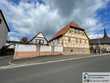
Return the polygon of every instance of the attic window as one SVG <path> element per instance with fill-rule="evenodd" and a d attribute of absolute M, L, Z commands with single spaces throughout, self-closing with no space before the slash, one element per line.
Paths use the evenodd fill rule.
<path fill-rule="evenodd" d="M 71 33 L 74 31 L 72 30 L 68 31 Z"/>
<path fill-rule="evenodd" d="M 0 25 L 2 21 L 0 18 Z"/>

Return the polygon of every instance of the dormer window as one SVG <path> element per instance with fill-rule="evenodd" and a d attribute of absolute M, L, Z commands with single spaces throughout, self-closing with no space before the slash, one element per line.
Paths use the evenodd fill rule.
<path fill-rule="evenodd" d="M 70 29 L 69 32 L 69 33 L 73 33 L 74 31 L 74 29 Z"/>

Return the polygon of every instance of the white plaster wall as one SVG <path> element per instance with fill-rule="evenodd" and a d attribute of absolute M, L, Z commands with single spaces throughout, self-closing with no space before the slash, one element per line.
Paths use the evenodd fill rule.
<path fill-rule="evenodd" d="M 15 47 L 15 52 L 24 52 L 28 51 L 29 52 L 33 51 L 37 51 L 36 46 L 37 45 L 27 45 L 17 44 Z M 52 47 L 50 46 L 40 46 L 40 52 L 51 52 L 52 51 Z M 57 46 L 54 47 L 54 52 L 63 52 L 63 47 Z"/>
<path fill-rule="evenodd" d="M 51 46 L 41 46 L 40 49 L 41 52 L 51 52 Z"/>
<path fill-rule="evenodd" d="M 44 41 L 44 44 L 47 44 L 47 41 L 43 38 L 36 38 L 34 39 L 33 39 L 31 43 L 36 43 L 36 39 L 40 39 Z"/>
<path fill-rule="evenodd" d="M 63 52 L 63 47 L 57 46 L 56 46 L 54 51 L 57 52 Z"/>
<path fill-rule="evenodd" d="M 0 18 L 2 21 L 0 25 L 0 49 L 5 45 L 7 38 L 8 34 L 8 30 L 4 21 L 1 15 L 1 12 L 0 14 Z"/>
<path fill-rule="evenodd" d="M 36 46 L 34 45 L 27 45 L 17 44 L 15 47 L 15 51 L 20 52 L 18 51 L 22 52 L 31 51 L 36 51 Z"/>

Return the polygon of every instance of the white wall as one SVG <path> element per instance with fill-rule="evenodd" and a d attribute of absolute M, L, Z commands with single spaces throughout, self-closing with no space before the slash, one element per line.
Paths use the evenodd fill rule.
<path fill-rule="evenodd" d="M 2 21 L 0 25 L 0 48 L 1 50 L 2 46 L 4 46 L 6 42 L 8 33 L 8 30 L 4 21 L 1 15 L 1 12 L 0 14 L 0 18 Z"/>
<path fill-rule="evenodd" d="M 41 52 L 51 52 L 51 46 L 41 46 L 40 49 Z"/>
<path fill-rule="evenodd" d="M 56 46 L 54 51 L 57 52 L 63 52 L 63 47 L 59 46 L 60 47 Z"/>
<path fill-rule="evenodd" d="M 34 45 L 27 45 L 17 44 L 15 47 L 15 51 L 19 52 L 20 50 L 20 52 L 31 51 L 36 51 L 36 46 Z"/>
<path fill-rule="evenodd" d="M 35 38 L 30 42 L 32 43 L 36 43 L 36 40 L 40 40 L 39 39 L 44 41 L 43 45 L 44 44 L 47 44 L 47 41 L 44 36 L 43 33 L 41 33 L 41 32 L 37 34 Z"/>
<path fill-rule="evenodd" d="M 20 52 L 27 51 L 37 51 L 36 46 L 37 45 L 29 45 L 17 44 L 15 47 L 15 51 L 22 51 Z M 50 46 L 40 46 L 40 51 L 43 52 L 51 52 L 52 51 L 52 47 Z M 56 52 L 63 52 L 63 47 L 58 46 L 60 47 L 56 46 L 54 48 L 55 53 Z"/>
<path fill-rule="evenodd" d="M 52 52 L 52 47 L 50 46 L 41 46 L 40 49 L 40 55 L 39 53 L 39 49 L 37 49 L 36 45 L 27 45 L 21 44 L 17 44 L 15 47 L 15 53 L 13 58 L 16 59 L 26 58 L 30 58 L 40 56 L 44 55 L 42 56 L 50 55 L 51 55 L 51 54 L 53 51 Z M 59 54 L 62 53 L 63 53 L 63 47 L 54 47 L 54 52 L 54 53 L 58 53 L 56 54 L 60 53 Z"/>

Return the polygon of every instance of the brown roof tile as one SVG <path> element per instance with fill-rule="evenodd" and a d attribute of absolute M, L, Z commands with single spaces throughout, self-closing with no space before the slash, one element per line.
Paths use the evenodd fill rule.
<path fill-rule="evenodd" d="M 84 29 L 83 29 L 78 26 L 79 25 L 74 22 L 71 22 L 65 26 L 55 34 L 53 38 L 49 41 L 51 41 L 60 37 L 66 33 L 69 29 L 69 28 L 73 28 L 78 29 L 84 31 Z"/>

